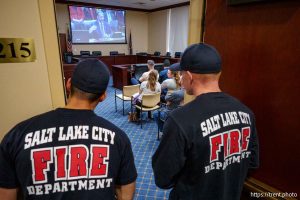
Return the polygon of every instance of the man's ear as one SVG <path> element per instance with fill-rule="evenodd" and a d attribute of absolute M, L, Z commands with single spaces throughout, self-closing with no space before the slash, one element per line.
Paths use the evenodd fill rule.
<path fill-rule="evenodd" d="M 107 95 L 106 91 L 99 97 L 98 101 L 100 102 L 104 101 Z"/>
<path fill-rule="evenodd" d="M 190 83 L 191 85 L 193 82 L 193 76 L 191 72 L 187 71 L 188 77 L 189 75 Z"/>
<path fill-rule="evenodd" d="M 71 92 L 71 78 L 68 78 L 66 85 L 66 88 L 69 93 Z"/>

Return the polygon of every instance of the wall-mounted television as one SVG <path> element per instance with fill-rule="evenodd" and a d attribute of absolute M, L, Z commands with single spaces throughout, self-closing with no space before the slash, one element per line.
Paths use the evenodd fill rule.
<path fill-rule="evenodd" d="M 102 8 L 91 7 L 75 6 L 69 6 L 70 25 L 71 29 L 72 41 L 73 44 L 110 44 L 114 43 L 118 44 L 122 44 L 126 43 L 126 26 L 125 17 L 126 13 L 125 10 L 121 10 Z"/>

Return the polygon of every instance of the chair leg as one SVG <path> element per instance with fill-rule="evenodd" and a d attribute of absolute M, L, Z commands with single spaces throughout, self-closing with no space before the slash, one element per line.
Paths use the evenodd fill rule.
<path fill-rule="evenodd" d="M 159 125 L 160 115 L 160 111 L 158 111 L 158 115 L 157 124 L 158 130 L 157 135 L 157 139 L 159 142 Z"/>
<path fill-rule="evenodd" d="M 116 89 L 115 91 L 115 112 L 117 112 L 117 107 L 116 94 Z"/>
<path fill-rule="evenodd" d="M 123 103 L 123 116 L 124 114 L 124 100 L 122 101 Z"/>
<path fill-rule="evenodd" d="M 142 130 L 142 115 L 143 113 L 141 108 L 140 113 L 140 118 L 141 128 Z"/>
<path fill-rule="evenodd" d="M 132 102 L 132 98 L 131 96 L 130 107 L 131 105 L 130 110 L 132 114 L 133 111 Z"/>

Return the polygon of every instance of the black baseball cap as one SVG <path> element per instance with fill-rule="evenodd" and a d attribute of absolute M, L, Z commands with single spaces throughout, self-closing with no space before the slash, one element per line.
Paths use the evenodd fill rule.
<path fill-rule="evenodd" d="M 170 66 L 170 62 L 169 59 L 165 59 L 163 62 L 163 66 Z"/>
<path fill-rule="evenodd" d="M 155 62 L 153 60 L 149 60 L 148 59 L 147 64 L 151 65 L 155 65 Z"/>
<path fill-rule="evenodd" d="M 204 74 L 216 73 L 221 71 L 221 62 L 222 64 L 221 58 L 218 52 L 213 46 L 204 43 L 200 43 L 198 44 L 194 44 L 188 47 L 184 52 L 181 59 L 180 66 L 181 70 L 185 71 L 189 71 L 193 73 Z"/>
<path fill-rule="evenodd" d="M 110 73 L 106 65 L 102 62 L 97 59 L 87 59 L 80 61 L 76 66 L 71 79 L 71 82 L 73 86 L 85 92 L 90 93 L 97 94 L 101 94 L 106 91 L 108 85 Z"/>
<path fill-rule="evenodd" d="M 169 67 L 170 72 L 171 71 L 175 71 L 173 72 L 180 71 L 181 71 L 180 63 L 175 63 L 173 64 Z"/>

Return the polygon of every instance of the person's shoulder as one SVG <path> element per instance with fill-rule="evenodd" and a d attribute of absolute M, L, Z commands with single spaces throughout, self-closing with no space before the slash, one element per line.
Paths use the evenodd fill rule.
<path fill-rule="evenodd" d="M 147 71 L 143 73 L 142 76 L 145 76 L 149 74 L 149 71 Z"/>
<path fill-rule="evenodd" d="M 116 133 L 117 134 L 118 134 L 122 137 L 127 137 L 126 133 L 119 127 L 114 124 L 108 120 L 100 116 L 96 115 L 95 115 L 97 120 L 97 124 L 103 128 L 108 129 Z"/>
<path fill-rule="evenodd" d="M 165 79 L 162 83 L 163 84 L 167 84 L 169 81 L 169 79 Z"/>
<path fill-rule="evenodd" d="M 159 73 L 160 76 L 167 74 L 168 69 L 164 69 L 160 72 Z"/>
<path fill-rule="evenodd" d="M 28 125 L 34 123 L 39 123 L 39 121 L 47 121 L 53 119 L 57 113 L 57 111 L 56 110 L 52 110 L 50 111 L 36 115 L 23 121 L 16 125 L 19 126 L 20 126 L 20 127 Z"/>
<path fill-rule="evenodd" d="M 253 111 L 246 105 L 240 100 L 239 99 L 235 97 L 230 95 L 231 94 L 223 93 L 225 95 L 230 99 L 231 99 L 232 103 L 233 103 L 241 109 L 248 112 L 250 114 L 254 115 Z"/>
<path fill-rule="evenodd" d="M 148 81 L 144 81 L 141 83 L 141 87 L 145 87 Z"/>
<path fill-rule="evenodd" d="M 24 133 L 26 133 L 31 127 L 42 123 L 47 122 L 52 119 L 55 119 L 55 111 L 49 111 L 44 113 L 43 113 L 29 118 L 18 123 L 8 131 L 4 138 L 9 140 L 13 138 L 22 137 Z"/>
<path fill-rule="evenodd" d="M 175 84 L 176 86 L 176 82 L 174 78 L 169 78 L 165 80 L 168 84 Z"/>

